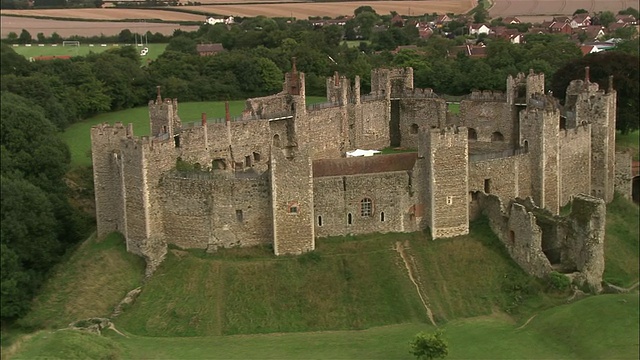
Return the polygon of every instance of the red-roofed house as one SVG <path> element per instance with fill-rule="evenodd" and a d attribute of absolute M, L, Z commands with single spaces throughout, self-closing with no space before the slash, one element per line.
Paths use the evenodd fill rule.
<path fill-rule="evenodd" d="M 570 24 L 572 28 L 577 28 L 591 25 L 591 18 L 589 14 L 583 13 L 581 14 L 576 14 L 571 21 Z"/>
<path fill-rule="evenodd" d="M 570 34 L 572 33 L 572 29 L 570 24 L 567 22 L 555 22 L 549 27 L 549 31 L 553 33 L 557 33 Z"/>
<path fill-rule="evenodd" d="M 637 19 L 632 15 L 616 15 L 616 23 L 626 24 L 631 25 L 636 25 L 637 23 Z"/>
<path fill-rule="evenodd" d="M 468 29 L 470 35 L 474 35 L 487 34 L 487 36 L 490 32 L 490 28 L 487 25 L 483 24 L 471 24 Z"/>
<path fill-rule="evenodd" d="M 521 20 L 519 18 L 515 17 L 505 17 L 502 21 L 502 23 L 507 24 L 520 24 L 521 22 Z"/>

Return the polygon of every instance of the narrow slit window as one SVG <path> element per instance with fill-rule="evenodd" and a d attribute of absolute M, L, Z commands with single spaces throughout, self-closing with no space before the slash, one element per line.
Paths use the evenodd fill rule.
<path fill-rule="evenodd" d="M 241 210 L 236 210 L 236 219 L 238 222 L 242 222 L 243 220 L 243 211 Z"/>
<path fill-rule="evenodd" d="M 352 223 L 352 214 L 350 213 L 348 213 L 347 219 L 348 225 L 351 225 Z"/>
<path fill-rule="evenodd" d="M 323 225 L 323 221 L 322 216 L 318 216 L 318 226 L 322 227 L 321 226 Z"/>
<path fill-rule="evenodd" d="M 491 193 L 491 179 L 485 179 L 484 182 L 484 192 L 488 194 Z"/>
<path fill-rule="evenodd" d="M 382 212 L 380 214 L 380 221 L 383 222 L 385 221 L 385 214 L 386 213 Z"/>

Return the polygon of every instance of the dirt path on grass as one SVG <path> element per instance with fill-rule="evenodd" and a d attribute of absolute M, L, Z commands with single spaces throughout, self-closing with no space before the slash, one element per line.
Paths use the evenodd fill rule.
<path fill-rule="evenodd" d="M 404 251 L 409 247 L 408 241 L 403 244 L 398 241 L 395 245 L 395 249 L 398 253 L 402 259 L 406 269 L 409 277 L 411 281 L 414 285 L 424 307 L 425 307 L 427 315 L 431 323 L 435 326 L 437 326 L 433 317 L 433 314 L 428 304 L 428 299 L 419 286 L 413 271 L 414 267 L 414 259 Z"/>

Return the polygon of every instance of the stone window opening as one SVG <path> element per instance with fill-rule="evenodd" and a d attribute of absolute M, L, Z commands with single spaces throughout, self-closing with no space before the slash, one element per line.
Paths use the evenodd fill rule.
<path fill-rule="evenodd" d="M 180 148 L 180 135 L 176 135 L 175 137 L 174 135 L 174 142 L 175 148 Z"/>
<path fill-rule="evenodd" d="M 446 201 L 447 205 L 452 205 L 453 201 L 453 196 L 447 196 Z"/>
<path fill-rule="evenodd" d="M 322 216 L 318 216 L 318 226 L 321 227 L 323 225 Z"/>
<path fill-rule="evenodd" d="M 212 166 L 213 170 L 226 170 L 226 163 L 225 159 L 214 159 L 212 163 Z"/>
<path fill-rule="evenodd" d="M 372 200 L 369 198 L 365 198 L 361 200 L 360 204 L 361 216 L 366 217 L 368 217 L 372 215 Z"/>
<path fill-rule="evenodd" d="M 348 213 L 347 220 L 348 225 L 352 225 L 352 214 L 350 213 Z"/>
<path fill-rule="evenodd" d="M 243 222 L 243 211 L 241 209 L 237 209 L 235 212 L 236 214 L 236 218 L 237 222 Z"/>
<path fill-rule="evenodd" d="M 524 140 L 523 145 L 525 153 L 526 152 L 528 152 L 528 149 L 529 145 L 528 140 Z"/>
<path fill-rule="evenodd" d="M 385 214 L 386 213 L 382 212 L 380 214 L 380 221 L 383 222 L 385 221 Z"/>
<path fill-rule="evenodd" d="M 492 142 L 500 142 L 504 141 L 504 137 L 501 133 L 496 131 L 492 134 L 491 139 Z"/>
<path fill-rule="evenodd" d="M 414 123 L 414 124 L 411 125 L 410 129 L 410 133 L 412 134 L 416 134 L 418 133 L 419 127 L 418 125 Z"/>
<path fill-rule="evenodd" d="M 347 190 L 346 177 L 343 176 L 342 178 L 343 190 L 344 191 L 346 192 Z"/>
<path fill-rule="evenodd" d="M 259 162 L 261 159 L 261 155 L 259 153 L 255 152 L 253 152 L 253 159 L 254 161 Z"/>
<path fill-rule="evenodd" d="M 288 206 L 288 213 L 290 214 L 297 215 L 299 211 L 299 204 L 296 202 L 291 202 Z"/>
<path fill-rule="evenodd" d="M 509 240 L 511 245 L 514 245 L 515 243 L 515 235 L 514 231 L 510 230 L 509 233 Z"/>
<path fill-rule="evenodd" d="M 245 166 L 248 168 L 252 167 L 252 160 L 251 156 L 245 156 Z"/>
<path fill-rule="evenodd" d="M 469 192 L 470 196 L 470 200 L 473 202 L 474 201 L 478 201 L 478 192 L 474 191 L 470 191 L 472 192 Z"/>
<path fill-rule="evenodd" d="M 562 117 L 560 117 L 559 126 L 560 130 L 565 130 L 567 129 L 566 124 L 566 118 Z"/>
<path fill-rule="evenodd" d="M 162 132 L 165 133 L 167 133 L 167 126 L 163 126 L 162 128 Z"/>
<path fill-rule="evenodd" d="M 473 128 L 468 128 L 468 140 L 471 141 L 477 141 L 478 135 L 477 136 L 477 131 Z"/>
<path fill-rule="evenodd" d="M 485 179 L 484 182 L 484 192 L 488 194 L 492 193 L 491 192 L 491 179 Z"/>
<path fill-rule="evenodd" d="M 273 146 L 276 147 L 281 147 L 280 140 L 280 138 L 278 134 L 275 134 L 273 137 Z"/>

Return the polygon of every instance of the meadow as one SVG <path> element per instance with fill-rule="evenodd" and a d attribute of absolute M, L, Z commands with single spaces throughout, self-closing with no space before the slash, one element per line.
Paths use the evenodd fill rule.
<path fill-rule="evenodd" d="M 100 46 L 103 44 L 93 44 L 93 46 L 81 43 L 80 46 L 62 46 L 62 44 L 58 44 L 58 46 L 51 46 L 51 44 L 41 44 L 44 46 L 38 46 L 38 44 L 32 44 L 32 46 L 23 46 L 25 45 L 14 46 L 13 49 L 16 53 L 29 59 L 40 56 L 85 56 L 91 53 L 99 53 L 122 46 L 136 46 L 127 44 L 117 45 L 109 44 L 106 46 Z M 157 59 L 164 51 L 168 44 L 146 44 L 144 47 L 148 47 L 149 51 L 146 55 L 141 57 L 143 61 L 149 61 Z M 139 50 L 143 49 L 143 46 L 137 46 Z"/>
<path fill-rule="evenodd" d="M 101 114 L 70 126 L 61 134 L 62 139 L 66 142 L 71 151 L 71 167 L 84 166 L 91 166 L 90 145 L 90 130 L 92 126 L 103 123 L 114 124 L 119 121 L 124 124 L 133 123 L 134 136 L 149 136 L 149 115 L 147 106 Z M 202 113 L 206 113 L 207 119 L 221 119 L 225 117 L 225 102 L 221 101 L 211 102 L 189 102 L 179 103 L 178 112 L 183 124 L 201 121 Z M 229 102 L 230 116 L 235 117 L 240 116 L 245 107 L 245 100 L 233 100 Z M 312 104 L 325 102 L 326 98 L 322 97 L 306 96 L 307 104 Z"/>

